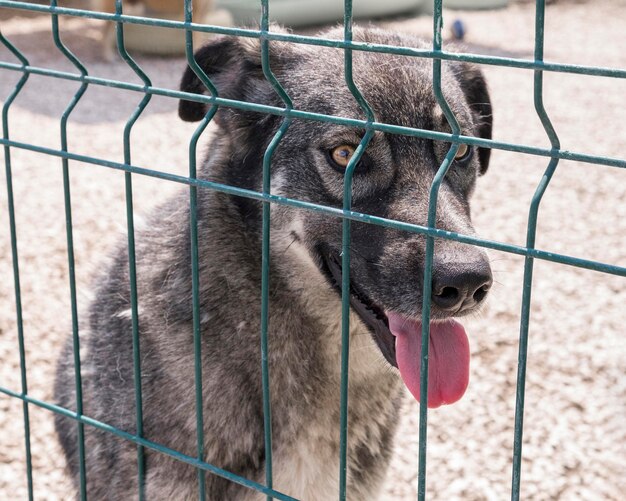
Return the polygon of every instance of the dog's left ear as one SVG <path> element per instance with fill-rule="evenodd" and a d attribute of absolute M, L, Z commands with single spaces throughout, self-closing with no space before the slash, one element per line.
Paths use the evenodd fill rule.
<path fill-rule="evenodd" d="M 486 139 L 492 139 L 492 126 L 493 122 L 492 113 L 492 107 L 485 78 L 482 73 L 476 66 L 466 63 L 459 63 L 453 65 L 454 74 L 459 82 L 468 104 L 472 112 L 476 126 L 476 134 L 480 137 Z M 484 174 L 487 170 L 489 164 L 491 148 L 478 147 L 480 167 L 480 175 Z"/>
<path fill-rule="evenodd" d="M 272 105 L 277 101 L 277 95 L 263 74 L 261 55 L 261 45 L 259 40 L 226 36 L 219 36 L 211 40 L 193 55 L 197 64 L 210 80 L 222 98 L 240 101 Z M 246 126 L 259 119 L 260 114 L 235 108 L 221 107 L 214 120 L 226 129 Z M 273 42 L 270 48 L 271 69 L 279 73 L 288 61 L 292 60 L 295 50 L 285 43 Z M 185 121 L 193 122 L 201 120 L 209 110 L 206 104 L 189 100 L 181 99 L 179 103 L 179 116 Z M 180 83 L 180 89 L 185 92 L 197 94 L 209 94 L 209 90 L 190 66 L 187 66 Z M 272 25 L 272 32 L 284 32 L 280 27 Z"/>

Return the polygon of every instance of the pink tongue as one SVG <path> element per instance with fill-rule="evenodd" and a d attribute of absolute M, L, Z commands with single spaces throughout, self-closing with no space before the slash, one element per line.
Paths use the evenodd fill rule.
<path fill-rule="evenodd" d="M 458 401 L 463 395 L 467 387 L 469 379 L 469 342 L 463 326 L 454 320 L 449 320 L 443 323 L 431 323 L 429 345 L 428 384 L 428 407 L 433 408 Z M 420 401 L 421 332 L 421 322 L 409 319 L 393 312 L 387 312 L 390 330 L 396 338 L 396 359 L 401 376 L 406 386 L 416 399 Z"/>

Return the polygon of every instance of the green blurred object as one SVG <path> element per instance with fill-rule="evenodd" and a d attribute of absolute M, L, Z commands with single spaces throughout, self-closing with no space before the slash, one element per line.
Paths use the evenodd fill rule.
<path fill-rule="evenodd" d="M 488 9 L 505 7 L 509 4 L 509 0 L 443 0 L 443 4 L 444 8 L 463 10 L 469 10 Z"/>
<path fill-rule="evenodd" d="M 184 30 L 152 26 L 147 24 L 130 24 L 125 26 L 125 47 L 146 54 L 166 56 L 179 56 L 185 54 L 185 34 Z M 205 24 L 228 27 L 233 25 L 232 15 L 225 9 L 216 9 L 197 16 L 196 22 Z M 209 33 L 202 33 L 194 32 L 193 36 L 194 46 L 199 47 L 208 41 L 213 35 Z M 170 14 L 163 15 L 149 13 L 145 16 L 157 19 L 183 21 L 183 13 L 178 16 Z"/>
<path fill-rule="evenodd" d="M 270 20 L 288 26 L 299 26 L 312 25 L 342 21 L 344 13 L 344 0 L 271 0 Z M 376 0 L 363 0 L 356 3 L 353 7 L 354 18 L 368 18 L 422 11 L 431 0 L 390 0 L 383 2 Z M 258 22 L 261 16 L 261 3 L 257 0 L 217 0 L 216 6 L 230 11 L 234 19 L 235 25 L 251 25 Z"/>
<path fill-rule="evenodd" d="M 443 7 L 447 9 L 456 10 L 482 10 L 502 8 L 507 7 L 511 0 L 442 0 Z M 430 0 L 425 0 L 424 4 L 423 13 L 433 14 L 433 2 Z"/>

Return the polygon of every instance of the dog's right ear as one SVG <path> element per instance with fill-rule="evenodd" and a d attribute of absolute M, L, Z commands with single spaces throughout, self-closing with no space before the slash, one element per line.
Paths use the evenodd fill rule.
<path fill-rule="evenodd" d="M 237 38 L 224 36 L 216 38 L 197 51 L 194 56 L 197 63 L 217 89 L 220 97 L 232 99 L 242 99 L 246 78 L 262 77 L 262 68 L 260 62 L 260 55 L 256 56 L 258 41 L 254 40 L 247 40 L 241 41 Z M 201 120 L 207 112 L 208 104 L 180 99 L 178 113 L 182 120 L 192 122 Z M 181 91 L 198 94 L 209 94 L 210 92 L 190 66 L 187 66 L 180 84 Z"/>
<path fill-rule="evenodd" d="M 476 127 L 476 133 L 480 138 L 487 139 L 491 139 L 493 123 L 492 106 L 486 81 L 482 73 L 477 66 L 466 63 L 455 63 L 452 67 L 455 75 L 467 100 L 467 102 L 474 116 Z M 480 174 L 483 175 L 487 170 L 489 164 L 491 149 L 479 146 L 478 151 L 480 166 Z"/>

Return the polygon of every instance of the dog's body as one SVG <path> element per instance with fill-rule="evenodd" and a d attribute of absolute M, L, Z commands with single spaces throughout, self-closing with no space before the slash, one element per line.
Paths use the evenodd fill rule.
<path fill-rule="evenodd" d="M 269 368 L 272 422 L 274 488 L 299 499 L 316 500 L 335 498 L 339 483 L 339 439 L 341 332 L 341 307 L 336 278 L 341 239 L 341 220 L 272 204 L 271 215 Z M 261 287 L 261 206 L 254 200 L 198 189 L 199 276 L 205 461 L 263 484 L 265 459 L 260 353 Z M 386 333 L 373 335 L 376 319 L 388 312 L 419 318 L 424 237 L 356 222 L 352 226 L 352 282 L 350 330 L 348 493 L 351 500 L 376 499 L 388 464 L 402 395 L 402 382 L 395 368 L 395 348 Z M 143 437 L 193 457 L 196 453 L 196 430 L 189 196 L 185 191 L 159 208 L 136 237 L 136 243 L 143 408 Z M 97 286 L 95 298 L 81 331 L 84 414 L 133 434 L 136 430 L 132 334 L 127 251 L 121 248 Z M 354 174 L 353 207 L 357 211 L 424 225 L 430 183 L 449 146 L 420 139 L 376 133 Z M 340 208 L 343 178 L 335 159 L 340 145 L 357 145 L 364 132 L 322 123 L 294 120 L 275 152 L 272 163 L 272 193 Z M 381 122 L 446 131 L 446 126 L 432 93 L 430 61 L 376 54 L 354 53 L 356 81 Z M 337 50 L 273 43 L 270 63 L 298 109 L 345 116 L 363 116 L 343 82 L 343 53 Z M 262 157 L 283 118 L 224 108 L 216 116 L 219 127 L 199 177 L 259 191 L 262 185 Z M 197 59 L 224 97 L 281 106 L 281 102 L 262 75 L 258 42 L 223 37 L 198 52 Z M 87 426 L 85 444 L 89 499 L 131 499 L 137 494 L 137 445 Z M 484 80 L 474 67 L 454 63 L 444 71 L 445 93 L 465 132 L 490 138 L 491 112 Z M 439 197 L 438 227 L 452 231 L 472 232 L 467 201 L 476 177 L 487 168 L 489 150 L 480 150 L 452 167 Z M 146 448 L 146 499 L 196 499 L 198 474 L 192 466 Z M 449 241 L 437 241 L 434 280 L 442 280 L 448 270 L 486 268 L 483 254 Z M 73 349 L 69 341 L 59 364 L 55 395 L 62 406 L 75 409 Z M 207 495 L 212 500 L 261 500 L 261 494 L 215 475 L 206 474 Z M 78 473 L 76 422 L 59 416 L 56 424 L 74 479 Z M 471 288 L 453 310 L 434 297 L 433 317 L 442 319 L 471 310 L 483 300 Z M 416 46 L 420 42 L 374 30 L 356 30 L 355 39 L 379 43 Z M 200 104 L 182 101 L 179 114 L 186 120 L 200 120 L 208 110 Z M 183 90 L 200 93 L 205 89 L 189 69 L 181 81 Z"/>

